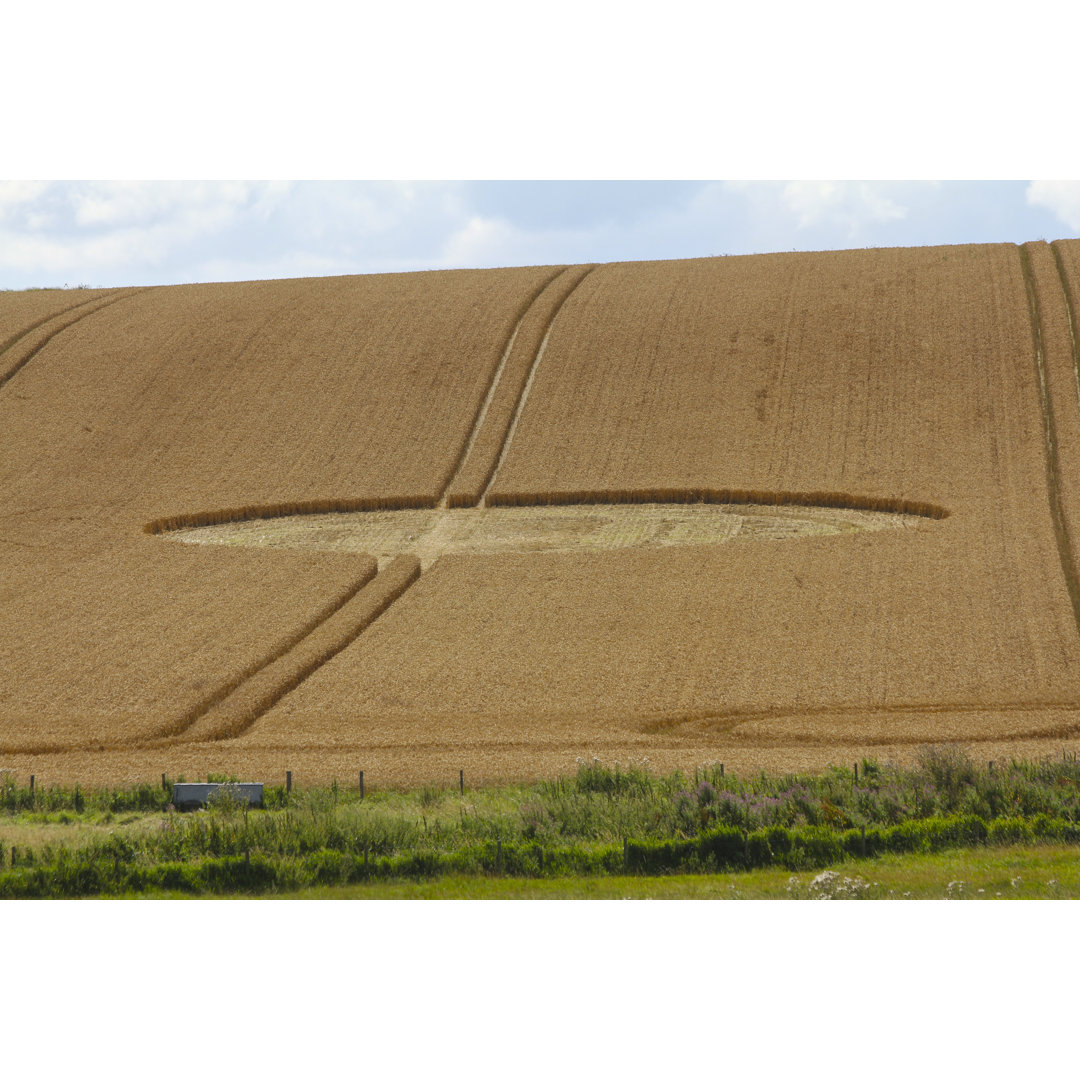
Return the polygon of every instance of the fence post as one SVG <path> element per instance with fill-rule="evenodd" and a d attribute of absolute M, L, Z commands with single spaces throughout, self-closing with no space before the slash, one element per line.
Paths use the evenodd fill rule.
<path fill-rule="evenodd" d="M 994 771 L 994 761 L 990 759 L 989 764 L 989 772 L 992 774 Z"/>
<path fill-rule="evenodd" d="M 168 788 L 166 777 L 166 774 L 163 772 L 161 776 L 162 789 L 167 792 Z"/>
<path fill-rule="evenodd" d="M 721 778 L 723 778 L 725 774 L 725 768 L 724 763 L 720 763 L 720 774 Z"/>
<path fill-rule="evenodd" d="M 287 770 L 286 775 L 286 793 L 291 795 L 292 785 L 292 772 Z"/>
<path fill-rule="evenodd" d="M 32 801 L 34 797 L 35 785 L 35 777 L 32 773 L 29 778 L 29 794 Z"/>
<path fill-rule="evenodd" d="M 365 793 L 364 776 L 364 772 L 362 769 L 359 774 L 359 781 L 360 799 L 363 800 Z"/>
<path fill-rule="evenodd" d="M 856 785 L 858 782 L 858 763 L 855 763 L 854 768 L 854 781 Z"/>
<path fill-rule="evenodd" d="M 463 769 L 459 769 L 459 785 L 460 795 L 463 796 L 464 792 L 464 786 Z"/>

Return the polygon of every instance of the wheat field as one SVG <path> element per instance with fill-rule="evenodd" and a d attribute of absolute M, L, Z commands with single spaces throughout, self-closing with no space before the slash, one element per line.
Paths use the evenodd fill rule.
<path fill-rule="evenodd" d="M 989 758 L 1060 751 L 1080 741 L 1080 386 L 1078 363 L 1080 240 L 386 275 L 132 289 L 0 293 L 0 769 L 92 784 L 213 772 L 314 782 L 358 774 L 387 783 L 526 778 L 572 770 L 579 757 L 777 770 L 913 755 L 925 743 L 956 741 Z"/>

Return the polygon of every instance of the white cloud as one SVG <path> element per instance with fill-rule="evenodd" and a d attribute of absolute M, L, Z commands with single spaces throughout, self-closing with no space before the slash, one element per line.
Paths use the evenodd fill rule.
<path fill-rule="evenodd" d="M 257 192 L 258 185 L 242 182 L 140 182 L 109 181 L 77 186 L 71 189 L 70 199 L 77 226 L 106 227 L 146 224 L 168 218 L 198 229 L 212 228 L 226 223 L 240 211 Z"/>
<path fill-rule="evenodd" d="M 440 241 L 466 214 L 453 200 L 454 185 L 394 184 L 294 184 L 290 182 L 183 181 L 96 181 L 77 183 L 8 183 L 0 185 L 0 274 L 14 283 L 37 284 L 57 274 L 75 275 L 81 280 L 127 284 L 199 280 L 202 274 L 215 280 L 315 273 L 376 271 L 401 262 L 401 269 L 415 269 L 416 248 L 426 244 L 428 257 L 436 256 Z"/>
<path fill-rule="evenodd" d="M 608 221 L 568 228 L 523 228 L 502 217 L 488 217 L 474 214 L 452 231 L 442 245 L 436 264 L 441 268 L 532 266 L 614 261 L 664 256 L 649 251 L 648 241 L 654 230 L 654 220 L 647 219 L 622 228 Z"/>
<path fill-rule="evenodd" d="M 1051 211 L 1072 230 L 1080 230 L 1080 181 L 1036 181 L 1030 182 L 1026 191 L 1026 200 L 1029 205 L 1042 207 Z"/>
<path fill-rule="evenodd" d="M 906 216 L 907 211 L 882 191 L 878 185 L 862 182 L 798 181 L 785 184 L 782 193 L 782 199 L 788 210 L 796 216 L 798 228 L 807 228 L 830 224 L 838 226 L 854 237 L 865 226 L 901 219 Z"/>
<path fill-rule="evenodd" d="M 469 218 L 464 225 L 453 232 L 443 245 L 440 258 L 440 265 L 448 267 L 490 266 L 499 264 L 512 252 L 520 253 L 527 247 L 525 234 L 500 218 L 487 218 L 477 215 Z"/>
<path fill-rule="evenodd" d="M 18 216 L 20 210 L 24 215 L 29 207 L 45 193 L 49 185 L 46 181 L 16 181 L 6 180 L 0 182 L 0 221 L 10 220 Z"/>
<path fill-rule="evenodd" d="M 116 232 L 97 234 L 72 239 L 37 233 L 0 231 L 1 269 L 21 272 L 32 278 L 38 274 L 75 273 L 81 280 L 114 268 L 155 262 L 160 256 L 161 244 L 155 230 L 125 230 Z"/>
<path fill-rule="evenodd" d="M 615 185 L 522 185 L 516 188 L 448 182 L 98 182 L 84 183 L 0 182 L 0 286 L 22 287 L 75 280 L 102 286 L 400 271 L 477 266 L 545 265 L 922 243 L 983 242 L 1026 239 L 1045 230 L 1046 206 L 1080 229 L 1080 184 L 1038 183 L 1026 183 L 941 185 L 930 182 L 723 182 L 626 188 Z"/>

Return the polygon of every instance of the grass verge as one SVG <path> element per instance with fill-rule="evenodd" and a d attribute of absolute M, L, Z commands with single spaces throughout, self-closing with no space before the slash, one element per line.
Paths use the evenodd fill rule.
<path fill-rule="evenodd" d="M 356 791 L 333 787 L 294 792 L 271 788 L 261 811 L 225 799 L 193 815 L 174 812 L 167 790 L 150 785 L 120 791 L 30 790 L 8 776 L 0 784 L 0 898 L 235 895 L 508 897 L 671 896 L 762 898 L 871 898 L 1076 896 L 1080 885 L 1072 866 L 1080 841 L 1080 765 L 1071 759 L 978 766 L 955 748 L 928 749 L 912 770 L 866 759 L 850 771 L 836 768 L 820 775 L 733 777 L 718 766 L 657 777 L 644 764 L 621 767 L 581 761 L 575 777 L 465 792 L 428 786 L 414 791 Z M 1020 867 L 1022 852 L 1044 862 Z"/>

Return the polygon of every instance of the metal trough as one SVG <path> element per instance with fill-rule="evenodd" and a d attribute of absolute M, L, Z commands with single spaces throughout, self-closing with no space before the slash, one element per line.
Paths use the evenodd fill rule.
<path fill-rule="evenodd" d="M 179 810 L 192 810 L 206 807 L 209 801 L 215 797 L 230 797 L 238 802 L 258 807 L 263 806 L 263 783 L 174 783 L 172 793 L 172 803 Z"/>

